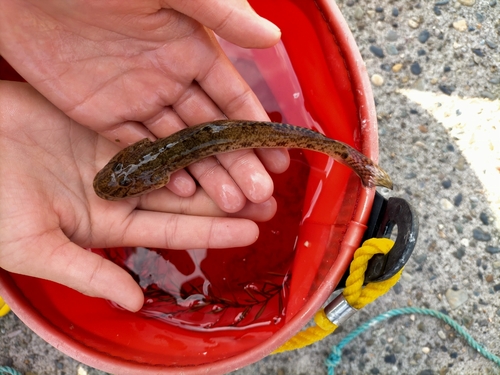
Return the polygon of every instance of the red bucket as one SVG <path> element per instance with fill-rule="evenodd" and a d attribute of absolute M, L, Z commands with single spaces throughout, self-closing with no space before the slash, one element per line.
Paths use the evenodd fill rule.
<path fill-rule="evenodd" d="M 355 249 L 359 247 L 373 202 L 374 190 L 365 190 L 357 176 L 347 168 L 321 154 L 293 150 L 291 168 L 283 175 L 275 176 L 275 196 L 278 202 L 278 213 L 274 219 L 260 225 L 261 234 L 257 243 L 246 248 L 222 250 L 156 251 L 145 249 L 93 249 L 125 267 L 137 277 L 141 276 L 141 265 L 148 264 L 148 277 L 170 274 L 163 286 L 178 285 L 177 293 L 186 301 L 194 295 L 204 294 L 205 302 L 209 295 L 212 303 L 193 309 L 176 306 L 176 314 L 165 313 L 165 300 L 149 288 L 159 282 L 144 285 L 147 303 L 143 312 L 134 314 L 115 307 L 105 300 L 91 298 L 52 282 L 0 271 L 0 294 L 22 320 L 40 336 L 63 352 L 84 363 L 111 373 L 144 374 L 175 374 L 224 373 L 260 360 L 289 339 L 305 325 L 328 298 L 348 267 Z M 378 157 L 376 120 L 374 103 L 364 64 L 342 15 L 333 1 L 257 0 L 251 2 L 256 11 L 279 26 L 283 33 L 282 44 L 268 50 L 243 50 L 222 42 L 223 48 L 260 98 L 272 119 L 312 128 L 353 146 L 377 162 Z M 0 77 L 14 79 L 7 67 L 0 62 Z M 215 316 L 223 309 L 224 315 Z"/>

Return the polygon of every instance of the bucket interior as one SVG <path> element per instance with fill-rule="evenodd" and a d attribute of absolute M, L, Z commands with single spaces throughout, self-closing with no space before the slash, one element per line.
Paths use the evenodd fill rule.
<path fill-rule="evenodd" d="M 366 205 L 369 198 L 357 177 L 347 168 L 320 154 L 293 149 L 291 168 L 283 174 L 274 176 L 278 213 L 271 221 L 260 224 L 261 236 L 255 245 L 237 249 L 203 249 L 180 251 L 142 249 L 92 249 L 128 269 L 147 291 L 145 311 L 135 314 L 117 308 L 107 301 L 88 297 L 63 286 L 44 280 L 0 271 L 0 281 L 11 296 L 23 301 L 20 305 L 31 311 L 71 347 L 87 348 L 88 352 L 102 359 L 108 357 L 126 363 L 164 368 L 174 368 L 206 365 L 247 353 L 283 329 L 298 315 L 311 315 L 318 306 L 308 306 L 319 288 L 333 289 L 336 283 L 331 278 L 332 268 L 342 275 L 348 263 L 336 263 L 339 253 L 345 251 L 342 246 L 359 205 Z M 296 0 L 250 1 L 258 13 L 276 23 L 283 32 L 282 42 L 274 48 L 265 50 L 244 50 L 221 41 L 222 46 L 236 67 L 255 91 L 272 120 L 308 127 L 349 144 L 376 160 L 376 151 L 366 145 L 367 130 L 362 120 L 350 69 L 344 57 L 351 51 L 343 50 L 315 3 Z M 194 308 L 187 303 L 194 298 L 206 303 Z M 160 293 L 169 289 L 171 300 Z"/>

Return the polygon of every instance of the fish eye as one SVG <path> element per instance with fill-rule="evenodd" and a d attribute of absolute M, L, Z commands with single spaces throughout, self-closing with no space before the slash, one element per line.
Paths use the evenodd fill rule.
<path fill-rule="evenodd" d="M 123 187 L 125 187 L 129 186 L 132 182 L 130 179 L 125 177 L 126 178 L 124 178 L 119 181 L 119 185 Z"/>
<path fill-rule="evenodd" d="M 113 166 L 113 171 L 116 173 L 120 172 L 122 170 L 123 166 L 123 164 L 119 162 L 117 163 Z"/>

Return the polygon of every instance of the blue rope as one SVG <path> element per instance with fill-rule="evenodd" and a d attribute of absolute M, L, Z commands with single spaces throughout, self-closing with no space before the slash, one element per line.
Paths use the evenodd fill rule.
<path fill-rule="evenodd" d="M 401 315 L 410 314 L 418 314 L 432 316 L 442 320 L 454 329 L 465 339 L 468 345 L 469 345 L 484 357 L 493 362 L 500 367 L 500 357 L 497 356 L 491 353 L 474 340 L 465 329 L 445 314 L 434 310 L 414 307 L 409 307 L 405 308 L 389 310 L 366 322 L 348 335 L 337 345 L 332 348 L 332 352 L 325 362 L 328 370 L 328 375 L 334 375 L 334 368 L 341 362 L 342 350 L 349 342 L 368 329 L 387 319 Z"/>
<path fill-rule="evenodd" d="M 10 367 L 6 366 L 0 366 L 0 375 L 22 375 L 20 372 Z"/>

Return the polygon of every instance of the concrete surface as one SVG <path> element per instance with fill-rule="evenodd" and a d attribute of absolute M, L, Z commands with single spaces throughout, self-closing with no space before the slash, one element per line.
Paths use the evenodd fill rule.
<path fill-rule="evenodd" d="M 326 373 L 324 362 L 332 346 L 365 321 L 389 309 L 408 306 L 425 307 L 443 311 L 465 327 L 474 338 L 500 356 L 500 187 L 500 2 L 487 0 L 412 1 L 404 0 L 342 0 L 338 3 L 356 39 L 373 83 L 379 120 L 380 162 L 396 180 L 395 190 L 389 194 L 404 198 L 413 204 L 420 216 L 420 236 L 415 252 L 399 284 L 389 293 L 359 313 L 335 334 L 307 349 L 270 357 L 246 368 L 234 372 L 235 375 L 266 374 L 293 375 Z M 373 328 L 356 339 L 345 350 L 336 374 L 500 374 L 500 369 L 469 348 L 448 326 L 433 318 L 416 315 L 394 318 Z M 0 319 L 0 365 L 9 365 L 26 374 L 103 374 L 69 358 L 41 340 L 17 319 L 14 313 Z"/>

